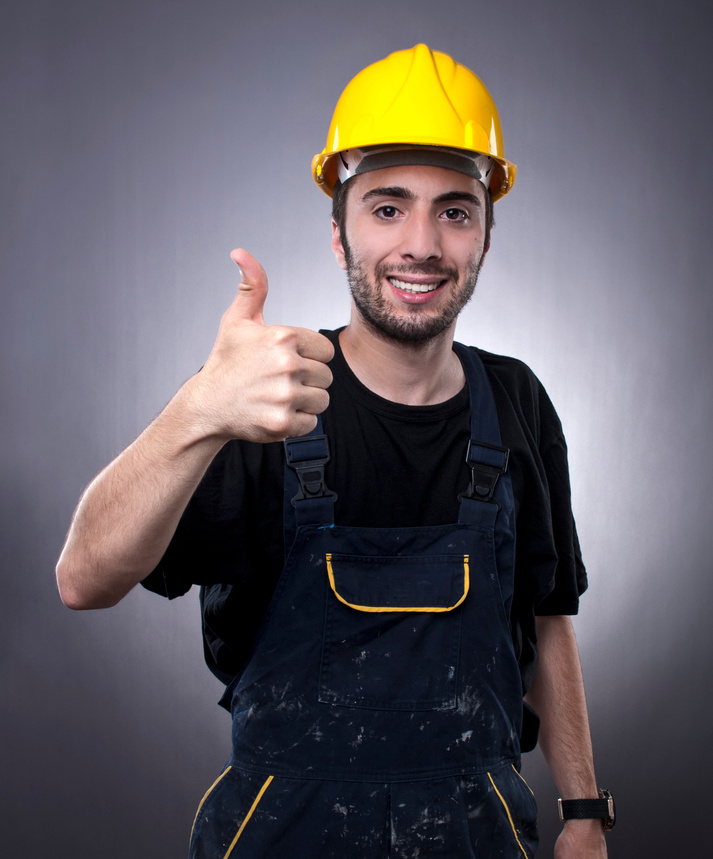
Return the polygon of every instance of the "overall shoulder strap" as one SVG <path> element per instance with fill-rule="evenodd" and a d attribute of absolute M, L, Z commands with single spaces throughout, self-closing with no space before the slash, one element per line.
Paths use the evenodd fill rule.
<path fill-rule="evenodd" d="M 470 438 L 465 459 L 471 471 L 471 481 L 466 491 L 459 496 L 460 508 L 459 521 L 482 521 L 493 526 L 499 509 L 506 508 L 505 519 L 510 521 L 514 506 L 510 479 L 500 480 L 507 473 L 509 460 L 509 449 L 502 447 L 499 423 L 493 391 L 482 361 L 474 350 L 459 343 L 454 343 L 453 347 L 462 364 L 469 390 L 471 419 Z"/>
<path fill-rule="evenodd" d="M 312 432 L 304 436 L 287 438 L 284 442 L 285 462 L 284 477 L 283 527 L 285 542 L 285 553 L 287 554 L 294 540 L 297 528 L 302 525 L 316 524 L 328 527 L 334 524 L 334 505 L 338 496 L 325 485 L 325 467 L 330 459 L 328 439 L 323 432 L 321 416 L 317 416 L 317 425 Z"/>

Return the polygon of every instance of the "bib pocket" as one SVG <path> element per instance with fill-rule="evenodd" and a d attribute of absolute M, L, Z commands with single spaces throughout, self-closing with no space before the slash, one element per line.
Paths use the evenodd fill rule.
<path fill-rule="evenodd" d="M 427 710 L 455 708 L 456 702 L 462 616 L 460 609 L 469 591 L 469 560 L 467 555 L 385 556 L 380 557 L 330 553 L 326 557 L 328 580 L 318 696 L 321 703 L 382 710 Z"/>

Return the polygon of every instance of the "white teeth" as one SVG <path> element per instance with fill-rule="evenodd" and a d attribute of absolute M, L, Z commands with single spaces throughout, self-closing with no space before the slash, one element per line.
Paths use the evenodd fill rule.
<path fill-rule="evenodd" d="M 407 282 L 392 277 L 388 279 L 392 285 L 401 290 L 416 293 L 423 293 L 433 291 L 439 287 L 440 283 L 441 282 L 420 284 Z"/>

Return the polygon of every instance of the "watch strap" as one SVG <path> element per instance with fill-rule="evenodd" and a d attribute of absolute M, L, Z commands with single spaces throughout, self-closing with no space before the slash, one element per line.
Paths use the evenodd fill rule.
<path fill-rule="evenodd" d="M 609 830 L 613 827 L 615 820 L 615 809 L 613 797 L 609 791 L 600 790 L 600 797 L 596 799 L 589 798 L 581 799 L 558 800 L 560 820 L 583 819 L 601 819 L 605 830 Z"/>

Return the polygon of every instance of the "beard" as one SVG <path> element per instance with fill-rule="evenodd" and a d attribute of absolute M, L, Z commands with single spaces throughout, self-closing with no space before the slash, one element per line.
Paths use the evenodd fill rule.
<path fill-rule="evenodd" d="M 471 259 L 460 283 L 457 269 L 433 263 L 394 266 L 378 265 L 374 273 L 374 282 L 370 280 L 363 263 L 353 253 L 344 235 L 342 241 L 347 269 L 347 275 L 353 301 L 361 316 L 372 331 L 383 338 L 407 344 L 421 344 L 441 336 L 455 321 L 460 313 L 473 296 L 485 253 Z M 389 305 L 378 286 L 386 278 L 387 274 L 391 276 L 415 274 L 433 276 L 449 280 L 454 285 L 448 299 L 437 315 L 421 305 L 410 305 L 405 308 L 405 314 L 397 315 Z"/>

